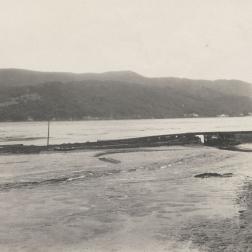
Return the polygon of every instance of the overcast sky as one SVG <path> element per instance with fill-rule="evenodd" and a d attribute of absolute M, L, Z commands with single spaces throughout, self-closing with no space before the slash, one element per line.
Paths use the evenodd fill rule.
<path fill-rule="evenodd" d="M 147 76 L 169 76 L 211 79 L 225 78 L 229 79 L 234 78 L 252 82 L 252 0 L 247 0 L 0 0 L 0 68 L 23 68 L 50 71 L 91 72 L 101 72 L 115 70 L 132 70 Z"/>

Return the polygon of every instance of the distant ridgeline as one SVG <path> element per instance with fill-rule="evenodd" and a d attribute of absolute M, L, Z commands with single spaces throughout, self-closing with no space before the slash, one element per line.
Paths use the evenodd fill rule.
<path fill-rule="evenodd" d="M 237 80 L 219 80 L 213 81 L 184 79 L 176 78 L 148 78 L 129 71 L 119 72 L 110 72 L 97 74 L 52 73 L 13 69 L 0 69 L 0 121 L 48 120 L 46 119 L 65 120 L 98 119 L 123 119 L 156 118 L 197 117 L 230 116 L 239 116 L 252 115 L 252 85 L 248 83 Z"/>

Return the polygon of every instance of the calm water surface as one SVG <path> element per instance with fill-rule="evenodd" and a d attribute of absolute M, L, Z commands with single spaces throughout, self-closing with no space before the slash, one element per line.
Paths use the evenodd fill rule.
<path fill-rule="evenodd" d="M 90 121 L 71 121 L 51 122 L 51 143 L 57 144 L 64 143 L 68 143 L 114 139 L 164 134 L 179 133 L 201 131 L 227 131 L 252 130 L 252 117 L 240 117 L 238 118 L 200 118 L 178 119 L 158 119 L 136 120 L 112 120 Z M 18 122 L 16 123 L 11 122 L 7 123 L 0 123 L 0 144 L 27 144 L 42 145 L 46 144 L 47 128 L 47 122 Z"/>

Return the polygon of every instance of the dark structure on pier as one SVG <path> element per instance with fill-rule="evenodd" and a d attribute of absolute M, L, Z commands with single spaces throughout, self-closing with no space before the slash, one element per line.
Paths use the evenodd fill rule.
<path fill-rule="evenodd" d="M 232 146 L 237 145 L 243 143 L 247 143 L 252 142 L 252 131 L 239 131 L 235 132 L 206 132 L 202 134 L 204 138 L 204 144 L 210 146 Z"/>

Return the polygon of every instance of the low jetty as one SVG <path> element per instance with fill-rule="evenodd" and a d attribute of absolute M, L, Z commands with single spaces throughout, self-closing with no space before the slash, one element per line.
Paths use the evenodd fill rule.
<path fill-rule="evenodd" d="M 125 139 L 111 140 L 98 141 L 94 142 L 76 143 L 72 143 L 52 145 L 47 146 L 25 145 L 20 144 L 16 145 L 0 145 L 0 154 L 27 154 L 38 153 L 46 151 L 65 151 L 63 152 L 78 150 L 103 149 L 113 149 L 128 148 L 149 147 L 166 146 L 179 145 L 203 145 L 216 147 L 220 148 L 225 149 L 235 150 L 237 145 L 247 143 L 252 143 L 252 131 L 231 131 L 227 132 L 201 132 L 187 133 L 173 134 L 152 136 L 132 138 Z"/>

